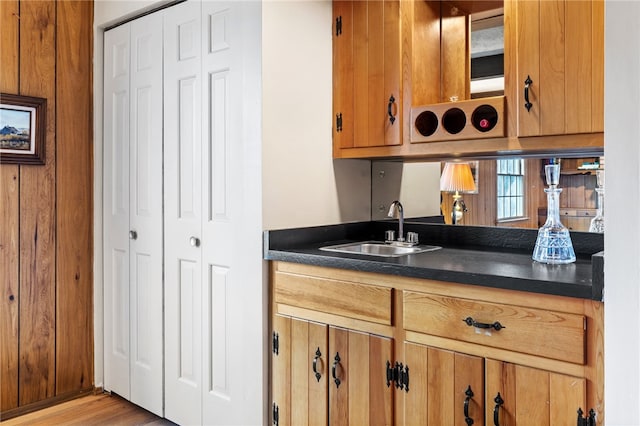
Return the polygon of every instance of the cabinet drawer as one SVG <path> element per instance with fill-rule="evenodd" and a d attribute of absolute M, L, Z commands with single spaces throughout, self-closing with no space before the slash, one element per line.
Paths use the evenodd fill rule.
<path fill-rule="evenodd" d="M 301 308 L 387 325 L 391 325 L 392 289 L 378 286 L 300 275 L 275 272 L 274 295 L 276 304 L 284 304 Z"/>
<path fill-rule="evenodd" d="M 404 329 L 457 340 L 579 364 L 585 364 L 586 321 L 584 316 L 580 315 L 504 304 L 483 302 L 459 298 L 442 296 L 404 290 Z M 464 321 L 468 318 L 476 323 L 489 324 L 499 323 L 503 328 L 499 330 L 471 325 Z"/>

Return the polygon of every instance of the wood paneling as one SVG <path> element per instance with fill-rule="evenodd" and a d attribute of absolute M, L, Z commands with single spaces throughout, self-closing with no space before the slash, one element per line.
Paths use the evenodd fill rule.
<path fill-rule="evenodd" d="M 20 1 L 20 94 L 42 97 L 48 99 L 46 115 L 47 120 L 45 166 L 20 166 L 20 249 L 19 253 L 20 271 L 20 301 L 19 350 L 20 354 L 19 405 L 25 405 L 55 396 L 55 225 L 55 210 L 56 139 L 55 64 L 56 44 L 55 39 L 56 3 L 47 1 Z"/>
<path fill-rule="evenodd" d="M 2 1 L 0 5 L 1 60 L 0 91 L 46 98 L 46 163 L 42 165 L 0 165 L 0 206 L 2 217 L 0 225 L 0 259 L 2 339 L 0 353 L 1 396 L 0 410 L 4 419 L 91 388 L 93 379 L 92 268 L 92 36 L 92 2 Z"/>
<path fill-rule="evenodd" d="M 93 385 L 93 329 L 92 302 L 93 285 L 92 266 L 92 148 L 92 93 L 90 89 L 92 82 L 92 41 L 93 3 L 85 1 L 66 1 L 58 3 L 57 50 L 57 145 L 56 156 L 57 160 L 56 221 L 57 230 L 56 307 L 56 394 L 75 391 Z M 78 300 L 83 302 L 85 309 L 77 309 Z"/>
<path fill-rule="evenodd" d="M 15 408 L 18 404 L 17 384 L 18 380 L 18 345 L 19 267 L 18 261 L 19 241 L 18 215 L 19 203 L 19 168 L 15 165 L 0 166 L 0 237 L 0 411 Z M 18 91 L 19 66 L 17 61 L 18 53 L 18 1 L 1 1 L 0 6 L 0 61 L 2 68 L 0 75 L 0 92 L 14 93 Z"/>

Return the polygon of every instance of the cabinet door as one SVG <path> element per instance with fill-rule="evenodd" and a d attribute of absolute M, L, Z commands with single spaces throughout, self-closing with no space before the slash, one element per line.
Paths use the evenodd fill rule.
<path fill-rule="evenodd" d="M 404 394 L 405 424 L 412 425 L 439 426 L 469 424 L 465 419 L 470 418 L 475 426 L 484 425 L 484 362 L 483 358 L 466 355 L 411 343 L 405 343 L 405 353 L 406 365 L 410 370 L 410 390 Z"/>
<path fill-rule="evenodd" d="M 392 340 L 381 337 L 334 327 L 329 327 L 330 366 L 329 389 L 329 417 L 331 425 L 392 425 L 393 413 L 393 388 L 386 385 L 386 363 L 392 359 Z"/>
<path fill-rule="evenodd" d="M 577 417 L 577 411 L 579 407 L 586 411 L 586 382 L 584 378 L 578 378 L 565 375 L 493 360 L 486 360 L 486 378 L 487 384 L 486 395 L 487 399 L 486 424 L 493 425 L 508 426 L 530 424 L 540 426 L 549 425 L 562 425 L 575 424 Z M 496 400 L 499 393 L 501 400 Z"/>
<path fill-rule="evenodd" d="M 351 148 L 396 145 L 401 144 L 401 106 L 400 91 L 401 59 L 400 36 L 400 2 L 396 0 L 386 0 L 373 2 L 351 1 L 333 1 L 334 21 L 333 67 L 334 73 L 334 151 L 346 148 Z"/>
<path fill-rule="evenodd" d="M 602 0 L 571 1 L 561 0 L 526 0 L 522 1 L 506 0 L 505 5 L 505 52 L 509 57 L 505 63 L 505 87 L 508 95 L 509 109 L 517 129 L 517 136 L 532 136 L 603 132 L 604 79 L 603 67 L 604 59 L 604 8 Z M 530 110 L 526 108 L 525 92 L 529 94 Z M 527 91 L 524 85 L 528 78 L 531 82 Z"/>
<path fill-rule="evenodd" d="M 327 425 L 328 405 L 327 371 L 329 366 L 327 343 L 327 325 L 277 315 L 274 319 L 273 329 L 277 350 L 272 350 L 272 386 L 273 396 L 272 415 L 277 417 L 279 425 Z"/>

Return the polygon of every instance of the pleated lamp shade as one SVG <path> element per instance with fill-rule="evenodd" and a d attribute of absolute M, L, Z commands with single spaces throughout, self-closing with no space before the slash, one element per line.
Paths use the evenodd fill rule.
<path fill-rule="evenodd" d="M 440 190 L 444 192 L 460 192 L 473 191 L 476 189 L 474 180 L 469 163 L 465 162 L 446 162 L 440 180 Z"/>

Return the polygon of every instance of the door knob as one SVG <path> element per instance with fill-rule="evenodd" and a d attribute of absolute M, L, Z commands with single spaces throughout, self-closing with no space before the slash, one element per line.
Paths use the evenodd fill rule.
<path fill-rule="evenodd" d="M 192 236 L 189 241 L 190 241 L 190 245 L 193 247 L 199 247 L 200 245 L 200 239 Z"/>
<path fill-rule="evenodd" d="M 132 240 L 137 240 L 137 236 L 138 236 L 136 231 L 134 230 L 130 230 L 129 233 L 129 238 Z"/>

